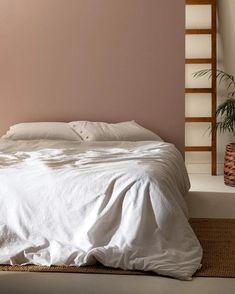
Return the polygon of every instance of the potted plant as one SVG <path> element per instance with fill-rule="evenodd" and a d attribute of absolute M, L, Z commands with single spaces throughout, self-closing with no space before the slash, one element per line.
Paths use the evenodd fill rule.
<path fill-rule="evenodd" d="M 227 131 L 233 133 L 235 136 L 235 80 L 234 76 L 227 73 L 221 70 L 217 70 L 216 76 L 219 82 L 220 86 L 222 82 L 225 86 L 226 92 L 224 96 L 224 101 L 218 105 L 216 113 L 218 120 L 216 127 L 221 133 Z M 235 187 L 235 141 L 226 146 L 225 158 L 224 165 L 224 180 L 225 184 L 231 186 Z M 206 76 L 210 79 L 212 75 L 212 69 L 207 69 L 205 70 L 201 70 L 192 75 L 197 78 L 201 77 Z"/>

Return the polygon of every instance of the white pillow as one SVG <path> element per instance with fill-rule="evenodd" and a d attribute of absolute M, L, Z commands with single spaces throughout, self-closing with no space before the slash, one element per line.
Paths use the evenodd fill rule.
<path fill-rule="evenodd" d="M 74 121 L 69 123 L 70 125 L 82 139 L 84 141 L 152 141 L 150 140 L 159 141 L 163 141 L 160 137 L 154 133 L 137 124 L 135 121 L 131 121 L 118 123 L 113 124 L 101 122 L 78 121 Z"/>
<path fill-rule="evenodd" d="M 46 139 L 51 140 L 61 140 L 82 141 L 78 134 L 70 127 L 68 123 L 54 122 L 36 122 L 34 123 L 22 123 L 11 126 L 10 128 L 4 136 L 2 136 L 3 139 L 20 140 Z"/>

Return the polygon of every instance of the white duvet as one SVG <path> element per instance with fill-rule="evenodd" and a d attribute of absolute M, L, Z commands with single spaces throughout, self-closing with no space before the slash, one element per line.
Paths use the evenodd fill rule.
<path fill-rule="evenodd" d="M 92 142 L 88 143 L 59 141 L 20 141 L 0 140 L 0 264 L 72 265 L 80 266 L 99 262 L 107 266 L 129 269 L 149 271 L 182 279 L 189 279 L 200 266 L 202 254 L 201 247 L 187 220 L 187 209 L 184 198 L 189 188 L 189 182 L 182 157 L 173 145 L 162 142 Z"/>

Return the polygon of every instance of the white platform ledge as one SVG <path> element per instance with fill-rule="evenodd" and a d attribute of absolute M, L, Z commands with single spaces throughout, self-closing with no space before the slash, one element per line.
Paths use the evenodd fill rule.
<path fill-rule="evenodd" d="M 186 198 L 189 210 L 190 217 L 203 218 L 235 218 L 235 188 L 226 186 L 223 181 L 223 176 L 212 176 L 204 174 L 191 174 L 190 177 L 191 184 L 191 188 L 189 193 Z"/>

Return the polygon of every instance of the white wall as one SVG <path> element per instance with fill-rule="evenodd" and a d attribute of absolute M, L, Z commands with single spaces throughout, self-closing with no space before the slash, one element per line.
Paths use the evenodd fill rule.
<path fill-rule="evenodd" d="M 227 71 L 233 74 L 235 74 L 235 57 L 234 59 L 235 53 L 235 1 L 233 0 L 221 0 L 216 2 L 218 2 L 218 25 L 219 23 L 218 29 L 221 39 L 221 43 L 223 52 L 222 61 L 226 70 Z"/>
<path fill-rule="evenodd" d="M 217 1 L 218 5 L 218 68 L 223 70 L 231 74 L 235 75 L 235 13 L 235 0 L 221 0 Z M 223 164 L 224 152 L 226 144 L 231 142 L 235 142 L 234 136 L 230 133 L 226 133 L 224 134 L 218 134 L 218 162 Z M 223 90 L 219 90 L 218 101 L 219 104 L 222 99 L 223 94 Z"/>

